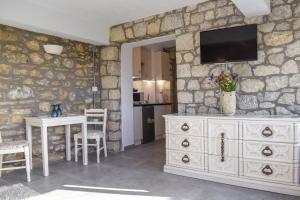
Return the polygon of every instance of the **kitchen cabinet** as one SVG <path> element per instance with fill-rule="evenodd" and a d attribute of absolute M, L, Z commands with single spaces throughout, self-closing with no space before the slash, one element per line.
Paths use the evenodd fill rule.
<path fill-rule="evenodd" d="M 156 105 L 155 107 L 154 105 L 154 110 L 155 128 L 155 140 L 157 140 L 161 139 L 165 137 L 165 124 L 164 120 L 163 115 L 172 113 L 172 106 L 170 105 Z"/>
<path fill-rule="evenodd" d="M 157 140 L 161 139 L 165 137 L 165 124 L 163 116 L 164 115 L 172 113 L 172 105 L 170 104 L 167 105 L 163 104 L 156 104 L 153 106 L 145 104 L 145 105 L 138 106 L 134 106 L 133 108 L 134 132 L 134 144 L 136 145 L 140 145 L 140 144 L 149 142 L 153 140 L 153 131 L 155 132 L 154 135 L 155 140 Z M 151 106 L 153 110 L 154 110 L 154 128 L 153 125 L 153 121 L 149 122 L 149 120 L 153 120 L 153 114 L 148 115 L 153 111 L 145 108 L 150 108 Z M 149 123 L 145 127 L 145 122 Z"/>
<path fill-rule="evenodd" d="M 142 68 L 142 48 L 140 47 L 136 47 L 138 48 L 133 48 L 133 77 L 136 78 L 141 78 Z"/>
<path fill-rule="evenodd" d="M 164 51 L 159 51 L 154 53 L 154 57 L 153 62 L 154 60 L 155 74 L 156 80 L 171 80 L 171 71 L 172 73 L 170 62 L 170 58 L 169 53 L 163 52 Z"/>
<path fill-rule="evenodd" d="M 143 123 L 142 110 L 142 106 L 135 106 L 137 107 L 133 107 L 133 111 L 134 131 L 134 144 L 136 145 L 140 145 L 142 143 L 143 135 Z"/>
<path fill-rule="evenodd" d="M 142 47 L 135 47 L 137 48 L 133 48 L 133 77 L 137 79 L 148 80 L 154 80 L 153 72 L 151 64 L 151 52 L 149 49 Z"/>

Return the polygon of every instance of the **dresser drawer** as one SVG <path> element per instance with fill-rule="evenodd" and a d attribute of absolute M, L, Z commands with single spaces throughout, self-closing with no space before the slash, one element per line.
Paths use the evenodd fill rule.
<path fill-rule="evenodd" d="M 245 158 L 256 159 L 272 161 L 276 161 L 293 163 L 294 157 L 294 145 L 292 144 L 277 143 L 263 142 L 247 141 L 243 141 L 243 157 Z"/>
<path fill-rule="evenodd" d="M 168 149 L 184 151 L 188 151 L 195 152 L 204 153 L 204 138 L 200 137 L 189 136 L 185 136 L 172 134 L 168 134 L 167 137 L 167 147 Z"/>
<path fill-rule="evenodd" d="M 294 141 L 293 124 L 291 123 L 287 123 L 276 121 L 259 122 L 251 121 L 245 121 L 243 124 L 243 139 L 246 140 L 256 140 L 265 141 L 284 142 L 288 142 L 293 143 Z"/>
<path fill-rule="evenodd" d="M 177 166 L 178 167 L 188 168 L 199 169 L 204 169 L 204 154 L 196 153 L 186 152 L 171 150 L 167 150 L 167 161 L 169 165 Z"/>
<path fill-rule="evenodd" d="M 173 119 L 168 119 L 166 128 L 166 132 L 172 134 L 179 134 L 195 136 L 203 136 L 204 120 L 185 118 L 171 118 Z"/>
<path fill-rule="evenodd" d="M 238 140 L 223 139 L 223 137 L 218 137 L 220 138 L 208 138 L 208 154 L 213 155 L 220 155 L 229 156 L 238 157 L 239 153 L 238 148 Z"/>
<path fill-rule="evenodd" d="M 223 161 L 220 156 L 209 155 L 208 160 L 209 160 L 209 164 L 208 166 L 209 172 L 214 173 L 212 172 L 223 174 L 238 175 L 238 158 L 236 157 L 225 157 Z"/>
<path fill-rule="evenodd" d="M 222 133 L 224 133 L 226 138 L 229 139 L 237 139 L 239 138 L 238 127 L 238 122 L 235 120 L 223 120 L 215 119 L 213 120 L 208 120 L 208 137 L 211 138 L 220 138 Z"/>
<path fill-rule="evenodd" d="M 258 179 L 280 182 L 293 183 L 294 181 L 294 168 L 292 164 L 284 164 L 275 162 L 261 161 L 263 162 L 258 161 L 248 160 L 244 160 L 244 168 L 243 176 Z"/>

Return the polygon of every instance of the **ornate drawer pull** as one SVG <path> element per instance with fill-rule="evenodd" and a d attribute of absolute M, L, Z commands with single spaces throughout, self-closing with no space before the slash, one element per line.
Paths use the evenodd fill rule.
<path fill-rule="evenodd" d="M 189 130 L 190 128 L 187 123 L 185 123 L 181 126 L 181 130 L 185 132 Z"/>
<path fill-rule="evenodd" d="M 273 135 L 273 134 L 272 130 L 268 127 L 267 127 L 262 131 L 262 135 L 266 137 L 269 137 Z"/>
<path fill-rule="evenodd" d="M 224 151 L 225 153 L 225 142 L 224 141 L 225 137 L 225 133 L 221 133 L 221 162 L 224 162 L 225 160 Z"/>
<path fill-rule="evenodd" d="M 186 164 L 190 162 L 190 160 L 188 156 L 186 155 L 185 154 L 182 158 L 182 162 Z"/>
<path fill-rule="evenodd" d="M 271 147 L 266 146 L 262 151 L 262 153 L 263 155 L 268 157 L 269 156 L 273 155 L 273 151 L 269 148 Z"/>
<path fill-rule="evenodd" d="M 268 176 L 272 174 L 273 174 L 273 169 L 268 165 L 267 165 L 262 169 L 262 173 Z"/>
<path fill-rule="evenodd" d="M 182 147 L 186 148 L 190 146 L 190 144 L 188 140 L 186 139 L 183 140 L 181 146 L 182 144 Z"/>

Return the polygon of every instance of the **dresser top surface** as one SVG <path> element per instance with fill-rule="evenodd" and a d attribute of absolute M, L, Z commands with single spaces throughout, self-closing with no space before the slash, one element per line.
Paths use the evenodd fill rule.
<path fill-rule="evenodd" d="M 195 117 L 212 118 L 231 119 L 268 119 L 287 120 L 293 120 L 300 121 L 300 115 L 241 115 L 237 114 L 232 116 L 227 116 L 223 114 L 196 114 L 178 113 L 173 113 L 175 114 L 170 114 L 164 115 L 165 118 L 172 117 Z"/>

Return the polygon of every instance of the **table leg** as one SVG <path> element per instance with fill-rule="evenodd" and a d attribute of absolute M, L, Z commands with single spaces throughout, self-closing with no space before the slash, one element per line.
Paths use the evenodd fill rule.
<path fill-rule="evenodd" d="M 65 127 L 66 135 L 66 157 L 67 161 L 70 161 L 71 159 L 71 127 L 70 125 L 66 125 Z"/>
<path fill-rule="evenodd" d="M 43 170 L 43 175 L 45 176 L 49 176 L 49 172 L 48 159 L 48 143 L 47 132 L 47 128 L 46 126 L 42 126 L 41 129 L 41 134 L 42 148 Z"/>
<path fill-rule="evenodd" d="M 83 123 L 81 127 L 82 129 L 82 144 L 83 160 L 83 165 L 88 165 L 88 153 L 87 138 L 87 124 L 85 123 Z"/>
<path fill-rule="evenodd" d="M 33 169 L 32 158 L 32 127 L 31 125 L 26 123 L 26 136 L 29 146 L 29 158 L 30 168 Z"/>

